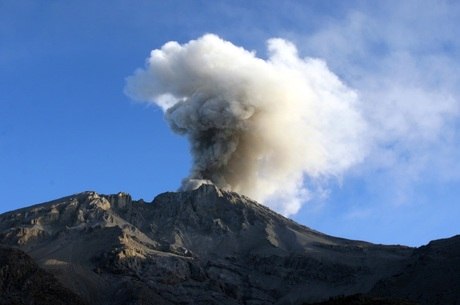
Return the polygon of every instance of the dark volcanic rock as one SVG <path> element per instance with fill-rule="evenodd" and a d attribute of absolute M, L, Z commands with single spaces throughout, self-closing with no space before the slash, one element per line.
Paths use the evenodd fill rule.
<path fill-rule="evenodd" d="M 424 305 L 435 305 L 460 304 L 460 234 L 451 238 L 433 241 L 427 245 L 416 249 L 403 270 L 390 278 L 381 280 L 372 290 L 372 295 L 400 298 L 404 298 L 414 300 Z"/>
<path fill-rule="evenodd" d="M 415 305 L 417 304 L 409 301 L 401 300 L 394 300 L 379 298 L 374 298 L 362 295 L 352 295 L 350 296 L 345 296 L 335 297 L 323 302 L 317 303 L 303 304 L 306 305 Z"/>
<path fill-rule="evenodd" d="M 413 248 L 398 246 L 385 246 L 331 237 L 298 224 L 245 197 L 235 193 L 222 191 L 211 185 L 204 185 L 195 191 L 161 194 L 151 203 L 132 201 L 129 195 L 122 193 L 108 196 L 87 192 L 0 215 L 0 243 L 19 247 L 33 257 L 39 265 L 56 276 L 63 285 L 91 304 L 299 304 L 323 301 L 335 296 L 369 292 L 375 285 L 401 272 L 415 255 Z"/>
<path fill-rule="evenodd" d="M 38 267 L 37 265 L 28 255 L 21 251 L 13 248 L 0 247 L 0 305 L 27 305 L 31 304 L 38 305 L 46 305 L 50 304 L 63 305 L 84 305 L 85 303 L 75 294 L 61 285 L 54 276 Z"/>

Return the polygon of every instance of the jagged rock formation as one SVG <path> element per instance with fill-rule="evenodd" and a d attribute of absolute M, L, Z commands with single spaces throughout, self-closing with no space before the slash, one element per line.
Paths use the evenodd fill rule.
<path fill-rule="evenodd" d="M 56 276 L 62 284 L 91 304 L 302 304 L 324 301 L 334 296 L 373 292 L 375 296 L 389 295 L 382 287 L 389 287 L 386 280 L 404 271 L 416 253 L 413 248 L 398 246 L 385 246 L 331 237 L 298 224 L 245 197 L 234 193 L 222 191 L 211 185 L 204 185 L 195 191 L 161 194 L 151 203 L 132 201 L 129 195 L 122 193 L 108 196 L 87 192 L 0 215 L 0 243 L 18 247 L 33 257 L 40 266 Z M 396 293 L 390 297 L 400 297 Z"/>

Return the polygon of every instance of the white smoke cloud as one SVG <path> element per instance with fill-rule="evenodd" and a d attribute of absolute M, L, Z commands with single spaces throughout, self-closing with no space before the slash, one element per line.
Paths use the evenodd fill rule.
<path fill-rule="evenodd" d="M 249 196 L 269 206 L 286 215 L 294 214 L 311 195 L 305 184 L 306 180 L 338 177 L 349 168 L 363 159 L 366 154 L 366 124 L 357 107 L 357 94 L 345 85 L 331 72 L 322 60 L 311 58 L 299 58 L 295 45 L 285 40 L 271 38 L 268 42 L 268 59 L 257 58 L 255 54 L 211 34 L 181 45 L 176 42 L 168 42 L 160 49 L 153 50 L 145 68 L 137 70 L 132 76 L 128 77 L 125 92 L 134 99 L 154 103 L 162 108 L 173 131 L 189 138 L 193 159 L 193 164 L 190 174 L 182 183 L 182 190 L 195 189 L 202 183 L 213 183 L 219 187 Z"/>

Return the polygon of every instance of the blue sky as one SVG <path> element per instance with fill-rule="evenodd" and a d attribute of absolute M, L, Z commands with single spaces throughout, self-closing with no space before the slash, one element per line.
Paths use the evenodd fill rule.
<path fill-rule="evenodd" d="M 175 190 L 189 170 L 191 161 L 186 140 L 170 132 L 160 108 L 134 102 L 123 93 L 126 77 L 142 66 L 151 51 L 172 40 L 184 43 L 210 32 L 266 58 L 266 40 L 277 36 L 296 44 L 301 57 L 322 58 L 336 75 L 359 95 L 360 107 L 373 131 L 367 158 L 339 177 L 322 181 L 307 181 L 316 194 L 292 219 L 327 234 L 380 243 L 420 245 L 430 240 L 460 233 L 458 222 L 460 215 L 459 120 L 460 110 L 459 55 L 460 31 L 458 24 L 460 5 L 453 1 L 373 1 L 249 1 L 75 1 L 0 1 L 0 170 L 1 212 L 87 190 L 103 193 L 129 192 L 135 198 L 150 200 L 158 193 Z"/>

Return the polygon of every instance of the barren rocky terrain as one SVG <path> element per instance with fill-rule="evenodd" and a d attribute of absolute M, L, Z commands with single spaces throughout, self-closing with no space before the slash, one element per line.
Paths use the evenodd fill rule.
<path fill-rule="evenodd" d="M 211 185 L 204 185 L 195 191 L 159 194 L 152 202 L 133 201 L 128 194 L 102 195 L 92 192 L 82 193 L 0 215 L 0 245 L 26 252 L 40 267 L 59 281 L 59 285 L 88 304 L 106 305 L 129 304 L 310 304 L 321 302 L 338 302 L 346 296 L 360 295 L 356 304 L 460 304 L 460 237 L 436 241 L 418 249 L 402 246 L 379 245 L 329 236 L 298 224 L 243 196 L 220 190 Z M 392 299 L 401 303 L 364 303 Z"/>
<path fill-rule="evenodd" d="M 58 305 L 85 305 L 81 298 L 67 288 L 63 287 L 53 275 L 41 269 L 27 254 L 17 249 L 2 247 L 0 245 L 0 305 L 24 305 L 28 304 L 43 305 L 51 304 Z"/>

